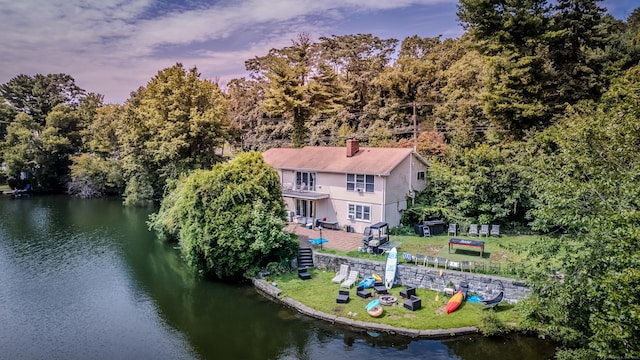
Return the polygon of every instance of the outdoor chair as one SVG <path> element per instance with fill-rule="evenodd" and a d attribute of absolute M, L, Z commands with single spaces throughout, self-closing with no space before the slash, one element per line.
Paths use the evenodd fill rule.
<path fill-rule="evenodd" d="M 419 262 L 420 263 L 425 266 L 426 258 L 424 254 L 416 254 L 415 260 L 416 266 Z"/>
<path fill-rule="evenodd" d="M 362 298 L 368 298 L 372 296 L 372 292 L 369 290 L 364 288 L 364 286 L 358 286 L 356 289 L 356 295 Z"/>
<path fill-rule="evenodd" d="M 489 271 L 492 273 L 499 274 L 501 271 L 501 267 L 500 263 L 490 263 L 489 266 Z"/>
<path fill-rule="evenodd" d="M 460 261 L 448 261 L 447 266 L 447 268 L 451 269 L 460 270 L 461 268 Z"/>
<path fill-rule="evenodd" d="M 354 270 L 351 270 L 349 273 L 348 277 L 342 282 L 340 286 L 343 287 L 349 288 L 357 281 L 359 274 L 359 272 Z"/>
<path fill-rule="evenodd" d="M 305 280 L 311 279 L 311 276 L 306 267 L 303 267 L 298 269 L 298 275 L 300 279 Z"/>
<path fill-rule="evenodd" d="M 415 261 L 414 260 L 413 255 L 411 253 L 403 252 L 403 258 L 407 263 Z"/>
<path fill-rule="evenodd" d="M 402 298 L 409 299 L 411 295 L 416 295 L 416 288 L 412 286 L 406 286 L 406 288 L 405 289 L 400 291 L 400 295 Z"/>
<path fill-rule="evenodd" d="M 373 288 L 375 293 L 380 295 L 387 294 L 388 294 L 388 291 L 384 284 L 381 282 L 375 282 Z"/>
<path fill-rule="evenodd" d="M 371 229 L 369 228 L 371 227 L 366 227 L 364 231 L 363 242 L 364 246 L 367 247 L 368 247 L 369 241 L 373 240 L 373 234 Z"/>
<path fill-rule="evenodd" d="M 429 226 L 425 224 L 424 226 L 423 224 L 423 237 L 431 237 L 430 227 Z"/>
<path fill-rule="evenodd" d="M 491 225 L 491 229 L 490 232 L 491 236 L 499 237 L 500 236 L 500 232 L 499 225 Z"/>
<path fill-rule="evenodd" d="M 339 290 L 339 291 L 338 295 L 336 299 L 336 303 L 342 303 L 346 304 L 349 300 L 349 290 Z"/>
<path fill-rule="evenodd" d="M 433 265 L 435 269 L 436 266 L 437 268 L 437 261 L 435 257 L 431 256 L 426 256 L 425 261 L 425 266 L 428 266 Z"/>
<path fill-rule="evenodd" d="M 443 266 L 446 270 L 448 265 L 448 261 L 447 259 L 442 257 L 438 257 L 436 260 L 436 265 L 435 267 Z"/>
<path fill-rule="evenodd" d="M 457 224 L 449 224 L 448 232 L 448 236 L 449 235 L 457 236 Z"/>
<path fill-rule="evenodd" d="M 488 237 L 489 233 L 489 226 L 488 224 L 484 224 L 480 226 L 482 227 L 481 228 L 479 232 L 479 236 L 485 235 L 485 237 Z"/>
<path fill-rule="evenodd" d="M 421 308 L 421 298 L 418 297 L 414 295 L 411 295 L 409 299 L 403 303 L 403 306 L 408 309 L 412 311 L 415 311 Z"/>
<path fill-rule="evenodd" d="M 472 268 L 471 261 L 461 261 L 460 263 L 460 267 L 461 271 L 463 271 L 467 270 L 470 272 L 472 272 Z"/>
<path fill-rule="evenodd" d="M 332 280 L 333 283 L 340 283 L 345 280 L 348 274 L 349 269 L 349 265 L 347 264 L 342 264 L 339 270 L 336 274 L 336 275 Z"/>
<path fill-rule="evenodd" d="M 479 234 L 478 229 L 478 225 L 476 224 L 470 224 L 469 230 L 468 231 L 468 235 L 471 236 L 478 236 Z"/>
<path fill-rule="evenodd" d="M 484 262 L 474 262 L 473 265 L 473 270 L 477 272 L 479 271 L 484 272 L 486 271 L 486 266 Z"/>

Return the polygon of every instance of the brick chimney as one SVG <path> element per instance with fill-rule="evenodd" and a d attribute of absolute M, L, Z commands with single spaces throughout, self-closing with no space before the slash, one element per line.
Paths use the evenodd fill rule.
<path fill-rule="evenodd" d="M 349 138 L 346 143 L 346 145 L 347 157 L 351 157 L 355 155 L 359 150 L 359 142 L 357 139 L 353 138 Z"/>

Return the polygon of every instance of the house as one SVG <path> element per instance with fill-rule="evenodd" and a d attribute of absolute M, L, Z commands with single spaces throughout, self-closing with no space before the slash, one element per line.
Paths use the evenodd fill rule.
<path fill-rule="evenodd" d="M 404 148 L 376 148 L 360 147 L 357 139 L 348 139 L 345 147 L 317 147 L 309 146 L 301 148 L 273 148 L 263 153 L 264 160 L 278 171 L 283 188 L 283 195 L 287 209 L 293 213 L 292 219 L 303 224 L 322 225 L 326 227 L 341 228 L 362 233 L 366 227 L 381 221 L 386 222 L 392 227 L 399 226 L 402 212 L 407 208 L 407 198 L 411 199 L 416 193 L 425 189 L 427 161 L 412 149 Z"/>

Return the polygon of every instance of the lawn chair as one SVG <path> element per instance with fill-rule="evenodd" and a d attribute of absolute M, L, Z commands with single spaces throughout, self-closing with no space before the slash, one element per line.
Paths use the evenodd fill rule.
<path fill-rule="evenodd" d="M 425 266 L 428 266 L 432 264 L 435 267 L 433 268 L 437 268 L 437 262 L 435 257 L 431 256 L 427 256 L 425 259 Z"/>
<path fill-rule="evenodd" d="M 472 268 L 471 261 L 461 261 L 460 265 L 461 271 L 463 271 L 467 270 L 470 272 L 472 272 Z"/>
<path fill-rule="evenodd" d="M 414 260 L 414 258 L 412 254 L 411 253 L 403 252 L 403 258 L 407 263 L 415 261 Z"/>
<path fill-rule="evenodd" d="M 428 225 L 424 224 L 423 227 L 423 236 L 426 237 L 431 237 L 430 228 Z"/>
<path fill-rule="evenodd" d="M 449 224 L 448 232 L 448 236 L 449 235 L 457 236 L 457 224 Z"/>
<path fill-rule="evenodd" d="M 447 266 L 447 267 L 451 269 L 459 270 L 461 269 L 460 262 L 458 261 L 448 261 Z"/>
<path fill-rule="evenodd" d="M 491 225 L 491 229 L 490 232 L 491 236 L 499 237 L 500 236 L 500 232 L 499 225 Z"/>
<path fill-rule="evenodd" d="M 332 280 L 333 283 L 340 283 L 345 280 L 348 274 L 349 270 L 349 265 L 347 264 L 342 264 L 340 267 L 339 272 L 337 272 L 335 277 Z"/>
<path fill-rule="evenodd" d="M 479 234 L 478 229 L 478 225 L 476 224 L 470 224 L 469 230 L 468 231 L 468 235 L 471 236 L 478 236 Z"/>
<path fill-rule="evenodd" d="M 479 232 L 479 236 L 485 235 L 485 237 L 488 237 L 489 233 L 489 226 L 488 224 L 484 224 L 480 226 L 482 227 L 481 228 Z"/>
<path fill-rule="evenodd" d="M 415 262 L 417 266 L 419 262 L 420 263 L 424 266 L 426 262 L 426 258 L 424 254 L 416 254 L 415 261 Z"/>
<path fill-rule="evenodd" d="M 446 270 L 448 266 L 448 261 L 447 259 L 442 257 L 438 257 L 436 260 L 435 267 L 438 267 L 442 265 Z"/>
<path fill-rule="evenodd" d="M 406 286 L 405 289 L 400 291 L 400 295 L 402 298 L 409 299 L 411 295 L 415 296 L 416 294 L 416 288 L 412 286 Z"/>
<path fill-rule="evenodd" d="M 346 280 L 343 281 L 340 286 L 343 287 L 349 288 L 357 281 L 359 274 L 359 272 L 354 270 L 351 270 Z"/>

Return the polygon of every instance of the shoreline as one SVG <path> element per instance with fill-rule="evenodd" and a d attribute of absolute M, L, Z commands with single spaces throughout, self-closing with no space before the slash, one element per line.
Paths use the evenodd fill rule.
<path fill-rule="evenodd" d="M 344 325 L 370 331 L 383 332 L 393 335 L 400 335 L 414 338 L 439 339 L 465 335 L 479 334 L 479 329 L 475 326 L 455 328 L 423 330 L 394 327 L 389 325 L 362 321 L 340 316 L 328 314 L 309 307 L 289 297 L 281 297 L 280 294 L 282 290 L 261 279 L 253 279 L 252 282 L 257 291 L 262 295 L 271 300 L 278 302 L 296 310 L 300 313 L 314 318 L 336 324 Z"/>

